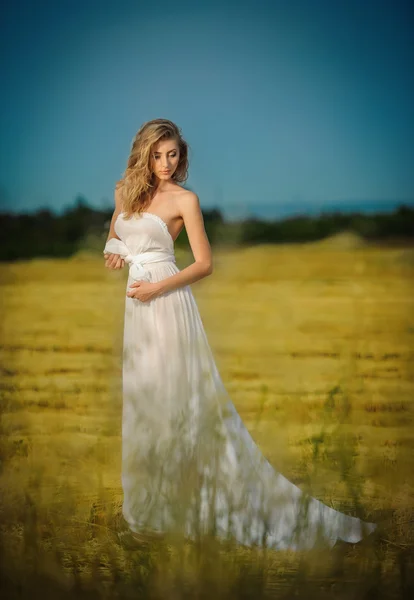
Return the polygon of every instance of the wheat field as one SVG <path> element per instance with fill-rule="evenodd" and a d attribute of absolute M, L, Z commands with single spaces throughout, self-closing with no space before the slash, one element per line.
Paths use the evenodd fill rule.
<path fill-rule="evenodd" d="M 192 286 L 222 378 L 243 420 L 270 463 L 286 477 L 334 508 L 384 524 L 376 544 L 355 545 L 323 556 L 282 553 L 265 554 L 252 549 L 155 543 L 146 548 L 128 549 L 118 542 L 116 532 L 121 522 L 121 375 L 122 331 L 126 271 L 106 271 L 101 257 L 81 253 L 68 260 L 42 259 L 0 265 L 1 305 L 1 532 L 5 591 L 15 590 L 19 582 L 22 599 L 49 591 L 52 598 L 91 592 L 110 598 L 257 598 L 298 596 L 323 598 L 364 597 L 368 590 L 377 590 L 377 597 L 396 597 L 412 589 L 414 496 L 414 306 L 414 251 L 410 248 L 380 248 L 338 238 L 327 241 L 300 245 L 261 246 L 215 252 L 214 274 Z M 190 259 L 187 253 L 176 252 L 178 265 L 184 267 Z M 128 595 L 129 584 L 137 595 Z"/>

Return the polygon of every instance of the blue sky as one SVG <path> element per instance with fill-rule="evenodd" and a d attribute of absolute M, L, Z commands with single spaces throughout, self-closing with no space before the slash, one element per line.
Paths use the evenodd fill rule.
<path fill-rule="evenodd" d="M 42 1 L 17 0 L 5 10 L 0 32 L 2 78 L 6 92 L 0 98 L 1 161 L 0 166 L 0 209 L 21 212 L 47 206 L 59 212 L 81 194 L 96 207 L 113 205 L 114 183 L 123 173 L 134 135 L 144 121 L 163 116 L 177 122 L 190 146 L 190 174 L 187 184 L 198 193 L 203 207 L 217 206 L 227 211 L 275 214 L 317 211 L 326 207 L 351 205 L 366 210 L 401 202 L 414 203 L 414 82 L 412 29 L 414 20 L 407 1 L 301 0 L 238 2 L 150 2 L 78 0 Z"/>

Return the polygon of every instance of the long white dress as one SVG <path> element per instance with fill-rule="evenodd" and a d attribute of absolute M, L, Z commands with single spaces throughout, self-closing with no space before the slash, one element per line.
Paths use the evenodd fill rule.
<path fill-rule="evenodd" d="M 331 546 L 339 539 L 350 542 L 357 542 L 375 529 L 375 525 L 336 511 L 302 491 L 273 468 L 263 455 L 245 427 L 223 384 L 207 339 L 195 299 L 189 285 L 164 294 L 148 302 L 126 297 L 124 328 L 122 442 L 123 515 L 132 531 L 180 532 L 193 540 L 198 534 L 209 533 L 247 545 L 263 545 L 276 549 L 308 549 L 321 542 Z M 136 280 L 159 281 L 178 272 L 174 252 L 174 242 L 164 221 L 157 215 L 146 211 L 127 220 L 122 212 L 115 222 L 115 231 L 120 240 L 113 238 L 107 242 L 104 252 L 120 253 L 129 265 L 127 288 Z"/>

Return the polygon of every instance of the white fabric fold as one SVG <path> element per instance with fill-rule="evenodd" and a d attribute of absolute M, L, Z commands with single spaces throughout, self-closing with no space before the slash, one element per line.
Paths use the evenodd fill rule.
<path fill-rule="evenodd" d="M 112 238 L 106 242 L 103 254 L 119 254 L 129 265 L 130 270 L 129 274 L 136 281 L 141 280 L 150 281 L 151 277 L 150 272 L 144 268 L 144 264 L 168 261 L 175 262 L 175 257 L 173 253 L 166 251 L 149 251 L 134 255 L 129 250 L 125 243 L 116 238 Z"/>

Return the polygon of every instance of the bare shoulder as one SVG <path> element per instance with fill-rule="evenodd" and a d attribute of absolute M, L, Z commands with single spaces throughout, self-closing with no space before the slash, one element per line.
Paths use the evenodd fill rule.
<path fill-rule="evenodd" d="M 178 198 L 177 203 L 181 216 L 183 216 L 200 212 L 200 201 L 198 196 L 194 191 L 188 190 L 183 189 Z"/>

